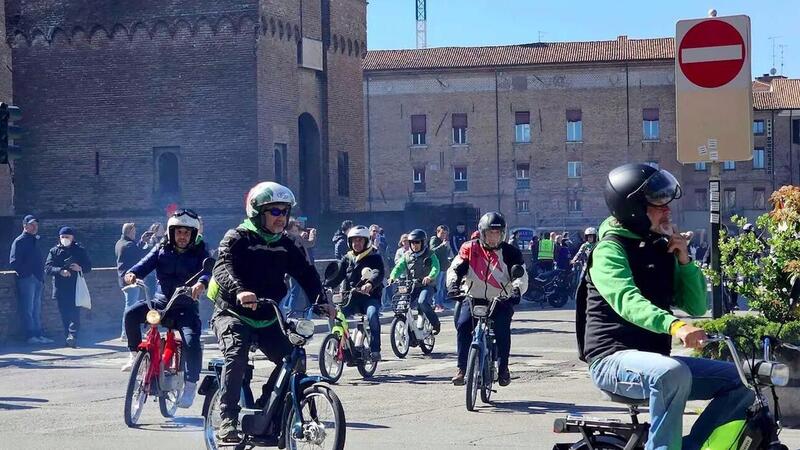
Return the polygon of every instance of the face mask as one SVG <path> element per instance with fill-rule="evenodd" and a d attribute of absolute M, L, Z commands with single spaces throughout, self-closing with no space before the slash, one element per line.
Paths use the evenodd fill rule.
<path fill-rule="evenodd" d="M 68 247 L 71 245 L 72 241 L 71 239 L 67 238 L 60 238 L 60 242 L 62 246 L 67 247 Z"/>

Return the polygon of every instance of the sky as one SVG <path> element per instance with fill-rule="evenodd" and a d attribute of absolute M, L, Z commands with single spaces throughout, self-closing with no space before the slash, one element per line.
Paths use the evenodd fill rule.
<path fill-rule="evenodd" d="M 626 0 L 565 1 L 541 0 L 427 0 L 427 47 L 501 45 L 537 42 L 605 40 L 615 40 L 620 34 L 633 38 L 674 37 L 677 20 L 706 17 L 710 8 L 716 8 L 719 16 L 745 14 L 751 18 L 752 73 L 754 77 L 766 73 L 773 67 L 781 74 L 793 78 L 800 78 L 800 0 L 764 0 L 756 1 L 730 0 L 707 3 L 687 0 L 651 1 L 647 2 Z M 416 48 L 415 0 L 369 0 L 367 14 L 368 50 Z M 769 37 L 775 37 L 775 61 L 773 66 L 773 42 Z M 781 66 L 780 45 L 784 45 L 782 71 Z"/>

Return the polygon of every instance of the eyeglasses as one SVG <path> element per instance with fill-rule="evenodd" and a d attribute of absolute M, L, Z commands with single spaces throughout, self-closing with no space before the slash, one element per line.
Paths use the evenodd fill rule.
<path fill-rule="evenodd" d="M 263 212 L 268 212 L 271 216 L 276 217 L 284 216 L 288 216 L 288 215 L 290 211 L 288 208 L 284 209 L 274 207 L 270 208 L 266 208 Z"/>
<path fill-rule="evenodd" d="M 174 217 L 179 217 L 185 215 L 186 215 L 194 219 L 198 219 L 200 217 L 197 213 L 190 209 L 183 208 L 175 211 L 172 215 Z"/>

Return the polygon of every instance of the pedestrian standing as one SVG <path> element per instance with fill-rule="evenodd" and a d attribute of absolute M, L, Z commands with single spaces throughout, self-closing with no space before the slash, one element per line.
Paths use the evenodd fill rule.
<path fill-rule="evenodd" d="M 75 241 L 75 232 L 73 228 L 67 226 L 60 229 L 59 234 L 59 243 L 50 250 L 45 263 L 45 272 L 53 277 L 53 297 L 57 302 L 63 325 L 66 345 L 75 348 L 77 344 L 77 336 L 80 326 L 80 314 L 79 309 L 76 305 L 76 286 L 78 277 L 91 271 L 91 263 L 85 249 Z"/>
<path fill-rule="evenodd" d="M 447 270 L 450 264 L 451 250 L 449 242 L 449 228 L 444 224 L 437 226 L 435 235 L 431 237 L 429 245 L 431 251 L 435 253 L 439 261 L 440 267 L 440 271 L 437 280 L 437 288 L 434 298 L 435 305 L 434 312 L 439 313 L 445 311 L 444 301 L 446 297 L 446 292 L 445 281 Z"/>
<path fill-rule="evenodd" d="M 151 237 L 152 232 L 147 232 L 143 233 L 139 241 L 135 241 L 136 231 L 135 223 L 125 223 L 122 227 L 122 233 L 120 238 L 115 245 L 115 252 L 117 264 L 118 280 L 120 288 L 125 286 L 123 278 L 126 272 L 140 261 L 146 254 L 145 246 Z M 137 302 L 140 294 L 140 289 L 136 288 L 122 290 L 125 303 L 125 307 L 123 311 L 130 307 Z M 125 341 L 126 337 L 123 317 L 120 340 Z"/>
<path fill-rule="evenodd" d="M 28 344 L 39 344 L 52 343 L 53 341 L 43 335 L 41 324 L 41 307 L 44 271 L 44 258 L 38 242 L 40 237 L 38 233 L 38 221 L 33 215 L 26 215 L 23 220 L 23 232 L 13 241 L 10 251 L 9 263 L 16 274 L 15 280 L 17 297 L 17 304 L 20 321 L 25 333 Z"/>
<path fill-rule="evenodd" d="M 353 222 L 350 220 L 344 220 L 341 224 L 339 229 L 334 235 L 332 239 L 334 246 L 334 259 L 341 260 L 344 256 L 349 250 L 347 242 L 347 234 L 350 229 L 353 225 Z"/>

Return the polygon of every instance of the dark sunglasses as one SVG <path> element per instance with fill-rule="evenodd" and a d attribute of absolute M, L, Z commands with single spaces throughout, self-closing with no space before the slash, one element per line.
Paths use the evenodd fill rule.
<path fill-rule="evenodd" d="M 189 209 L 182 208 L 175 211 L 172 215 L 174 217 L 179 217 L 185 215 L 186 215 L 194 219 L 198 219 L 199 215 L 195 212 L 193 210 Z"/>
<path fill-rule="evenodd" d="M 288 215 L 290 211 L 288 208 L 284 209 L 274 207 L 270 208 L 266 208 L 261 212 L 268 212 L 271 216 L 276 217 L 284 216 L 288 216 Z"/>

